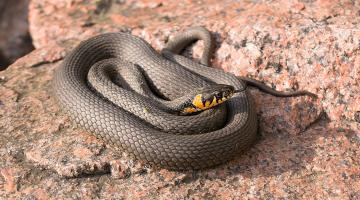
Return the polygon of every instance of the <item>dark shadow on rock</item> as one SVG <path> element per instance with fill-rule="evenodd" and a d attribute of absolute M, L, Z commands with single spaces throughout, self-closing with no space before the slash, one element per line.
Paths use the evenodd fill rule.
<path fill-rule="evenodd" d="M 5 70 L 10 63 L 9 59 L 8 59 L 3 55 L 1 51 L 0 52 L 0 71 L 3 70 Z"/>
<path fill-rule="evenodd" d="M 1 1 L 0 4 L 0 55 L 0 71 L 5 69 L 12 63 L 17 59 L 25 55 L 30 52 L 34 49 L 29 31 L 29 25 L 27 20 L 28 16 L 28 12 L 29 0 L 22 0 L 20 1 Z"/>

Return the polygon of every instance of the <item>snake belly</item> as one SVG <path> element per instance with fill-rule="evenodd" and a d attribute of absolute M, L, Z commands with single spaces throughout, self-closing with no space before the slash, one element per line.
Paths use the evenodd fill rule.
<path fill-rule="evenodd" d="M 147 42 L 140 38 L 127 33 L 107 33 L 90 38 L 80 43 L 65 59 L 55 73 L 53 84 L 55 95 L 60 105 L 68 114 L 72 120 L 85 129 L 117 150 L 128 152 L 136 158 L 153 165 L 175 170 L 200 169 L 210 167 L 221 164 L 231 159 L 236 155 L 250 147 L 256 139 L 257 133 L 257 123 L 256 114 L 253 103 L 244 83 L 232 74 L 189 61 L 187 66 L 182 66 L 176 62 L 171 60 L 156 52 Z M 111 102 L 95 91 L 88 84 L 87 77 L 90 67 L 102 60 L 116 58 L 133 63 L 141 67 L 152 90 L 166 98 L 173 99 L 178 97 L 194 88 L 206 86 L 211 82 L 232 85 L 237 90 L 243 90 L 243 92 L 237 93 L 222 106 L 213 107 L 225 113 L 224 125 L 213 131 L 205 132 L 199 129 L 197 134 L 172 134 L 151 125 L 145 120 L 149 121 L 153 118 L 143 119 L 138 117 L 122 107 Z M 182 127 L 180 123 L 170 117 L 163 119 L 165 124 L 169 122 Z M 125 99 L 130 103 L 135 99 Z"/>

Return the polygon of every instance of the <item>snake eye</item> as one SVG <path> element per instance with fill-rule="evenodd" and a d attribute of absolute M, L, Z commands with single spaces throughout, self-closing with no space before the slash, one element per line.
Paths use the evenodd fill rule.
<path fill-rule="evenodd" d="M 234 93 L 234 88 L 231 86 L 229 86 L 225 88 L 224 89 L 221 94 L 221 98 L 223 101 L 229 99 Z"/>
<path fill-rule="evenodd" d="M 222 94 L 223 97 L 227 98 L 228 96 L 228 92 L 226 91 L 225 90 Z"/>
<path fill-rule="evenodd" d="M 216 99 L 222 99 L 223 96 L 224 98 L 224 92 L 217 92 L 215 95 Z"/>

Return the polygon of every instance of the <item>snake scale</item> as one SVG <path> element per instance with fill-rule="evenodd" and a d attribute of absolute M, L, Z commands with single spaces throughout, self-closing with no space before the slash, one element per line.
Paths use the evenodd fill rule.
<path fill-rule="evenodd" d="M 214 43 L 208 30 L 201 27 L 193 27 L 180 34 L 168 43 L 161 54 L 155 51 L 147 42 L 140 38 L 127 33 L 108 33 L 99 35 L 82 42 L 68 54 L 54 76 L 54 91 L 60 106 L 69 113 L 70 118 L 83 128 L 116 149 L 122 151 L 124 150 L 139 159 L 153 165 L 176 170 L 199 169 L 211 167 L 225 162 L 247 149 L 254 143 L 257 137 L 257 119 L 253 101 L 246 88 L 247 84 L 254 85 L 260 85 L 250 79 L 245 81 L 234 75 L 215 68 L 208 67 L 211 54 L 214 48 Z M 124 89 L 113 83 L 105 81 L 102 86 L 106 94 L 98 93 L 88 82 L 89 71 L 92 66 L 100 65 L 105 60 L 112 60 L 116 63 L 118 59 L 121 67 L 125 67 L 128 62 L 137 67 L 143 76 L 129 80 L 129 85 L 134 84 L 135 79 L 143 79 L 154 94 L 160 98 L 171 100 L 178 98 L 196 88 L 210 86 L 214 84 L 223 84 L 230 85 L 240 92 L 234 94 L 232 98 L 220 105 L 195 115 L 185 116 L 180 116 L 172 114 L 160 113 L 150 98 L 138 99 L 140 96 L 133 91 Z M 183 49 L 196 40 L 204 40 L 204 52 L 200 64 L 179 54 Z M 302 91 L 284 95 L 282 96 L 302 95 Z M 259 88 L 265 91 L 271 90 L 265 86 Z M 150 105 L 147 107 L 141 106 L 142 102 Z M 115 95 L 115 90 L 121 93 Z M 121 61 L 126 61 L 122 66 Z M 284 93 L 278 93 L 279 97 Z M 96 82 L 95 86 L 101 84 Z"/>

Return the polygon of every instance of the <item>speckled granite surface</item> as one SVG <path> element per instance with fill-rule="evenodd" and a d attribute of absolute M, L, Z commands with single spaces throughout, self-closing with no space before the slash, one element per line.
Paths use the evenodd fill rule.
<path fill-rule="evenodd" d="M 37 50 L 24 57 L 0 74 L 0 165 L 0 198 L 75 199 L 205 199 L 360 199 L 360 126 L 359 90 L 360 66 L 360 28 L 358 24 L 360 5 L 357 1 L 316 1 L 312 2 L 290 1 L 208 1 L 182 1 L 174 4 L 169 1 L 126 1 L 32 0 L 30 7 L 31 32 Z M 318 101 L 308 97 L 286 98 L 276 98 L 253 89 L 251 93 L 255 98 L 260 123 L 261 137 L 255 146 L 229 163 L 212 169 L 189 172 L 175 172 L 150 167 L 128 157 L 124 153 L 116 152 L 89 134 L 73 126 L 66 115 L 61 111 L 52 95 L 51 82 L 54 71 L 68 51 L 82 40 L 96 34 L 112 31 L 127 31 L 144 38 L 157 49 L 161 49 L 168 38 L 191 25 L 203 25 L 213 32 L 217 40 L 217 48 L 213 64 L 237 75 L 246 75 L 261 80 L 279 90 L 305 89 L 319 95 Z M 188 51 L 198 57 L 201 51 L 201 42 Z"/>

